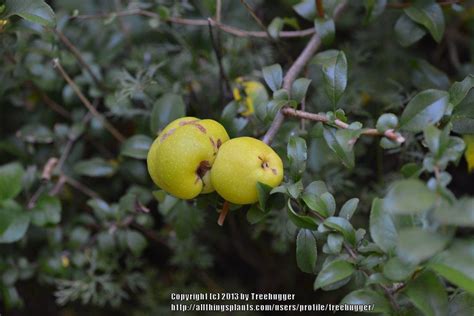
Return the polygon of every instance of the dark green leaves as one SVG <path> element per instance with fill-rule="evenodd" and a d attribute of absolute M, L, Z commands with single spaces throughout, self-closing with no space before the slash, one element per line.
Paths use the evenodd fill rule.
<path fill-rule="evenodd" d="M 325 192 L 319 195 L 309 193 L 305 192 L 303 195 L 303 200 L 308 207 L 314 212 L 319 214 L 324 217 L 332 216 L 335 212 L 336 206 L 334 198 L 329 192 Z"/>
<path fill-rule="evenodd" d="M 311 62 L 322 66 L 325 92 L 332 103 L 335 108 L 347 85 L 347 72 L 348 68 L 346 56 L 343 51 L 333 50 L 328 50 L 317 54 Z"/>
<path fill-rule="evenodd" d="M 0 14 L 0 18 L 6 18 L 13 15 L 17 15 L 31 22 L 40 24 L 44 26 L 54 26 L 56 22 L 54 13 L 50 6 L 43 0 L 6 0 L 5 5 L 6 5 L 6 9 L 4 13 Z"/>
<path fill-rule="evenodd" d="M 317 248 L 316 241 L 311 230 L 305 229 L 300 229 L 297 236 L 296 243 L 296 258 L 298 267 L 304 272 L 309 273 L 314 273 L 315 271 L 317 256 Z"/>
<path fill-rule="evenodd" d="M 121 152 L 122 155 L 138 159 L 146 159 L 148 151 L 153 141 L 151 138 L 145 135 L 135 135 L 125 141 L 122 145 Z"/>
<path fill-rule="evenodd" d="M 399 231 L 399 236 L 397 248 L 397 253 L 402 260 L 408 263 L 417 264 L 429 258 L 441 250 L 446 246 L 450 239 L 448 236 L 442 234 L 421 229 L 422 228 L 407 228 Z"/>
<path fill-rule="evenodd" d="M 262 69 L 263 75 L 265 81 L 272 91 L 276 91 L 280 89 L 282 85 L 283 77 L 283 72 L 281 67 L 279 64 L 275 64 L 270 66 L 265 67 Z"/>
<path fill-rule="evenodd" d="M 359 289 L 361 290 L 356 290 L 350 293 L 342 299 L 341 304 L 366 305 L 371 305 L 375 308 L 369 311 L 372 313 L 390 313 L 391 309 L 390 303 L 388 301 L 385 296 L 373 290 L 369 289 Z"/>
<path fill-rule="evenodd" d="M 282 18 L 278 17 L 277 17 L 272 20 L 272 21 L 268 26 L 268 32 L 271 36 L 272 38 L 277 39 L 279 36 L 279 34 L 282 29 L 284 25 L 284 21 Z"/>
<path fill-rule="evenodd" d="M 101 158 L 94 158 L 82 161 L 78 163 L 74 166 L 74 170 L 81 175 L 93 177 L 105 177 L 113 175 L 116 171 L 116 167 L 112 163 L 108 162 Z"/>
<path fill-rule="evenodd" d="M 356 238 L 355 237 L 355 231 L 350 222 L 343 218 L 339 217 L 328 217 L 323 223 L 325 226 L 340 233 L 344 236 L 344 239 L 348 242 L 353 245 L 355 245 Z"/>
<path fill-rule="evenodd" d="M 41 196 L 38 200 L 35 206 L 31 211 L 31 219 L 32 223 L 38 226 L 45 226 L 59 223 L 61 219 L 61 204 L 58 198 L 48 196 Z"/>
<path fill-rule="evenodd" d="M 311 82 L 311 80 L 306 78 L 299 78 L 294 81 L 292 85 L 291 94 L 291 99 L 294 100 L 299 103 L 305 98 L 308 88 Z"/>
<path fill-rule="evenodd" d="M 348 220 L 350 220 L 352 217 L 357 208 L 359 201 L 359 199 L 357 198 L 353 198 L 349 200 L 341 207 L 340 213 L 339 211 L 339 216 Z"/>
<path fill-rule="evenodd" d="M 441 8 L 438 3 L 432 2 L 426 2 L 422 5 L 414 5 L 407 8 L 404 11 L 407 16 L 414 21 L 424 26 L 430 33 L 435 40 L 438 44 L 442 39 L 445 27 L 445 23 L 443 13 Z"/>
<path fill-rule="evenodd" d="M 400 124 L 402 129 L 414 132 L 418 132 L 424 129 L 428 125 L 436 123 L 442 118 L 448 106 L 449 96 L 447 92 L 439 90 L 429 89 L 431 90 L 426 90 L 419 93 L 408 103 L 401 116 Z"/>
<path fill-rule="evenodd" d="M 269 195 L 272 189 L 273 188 L 261 182 L 257 182 L 257 189 L 259 204 L 259 206 L 262 211 L 266 211 L 267 205 L 267 201 L 269 197 Z"/>
<path fill-rule="evenodd" d="M 167 93 L 155 101 L 152 111 L 150 125 L 152 133 L 156 134 L 168 124 L 172 121 L 181 117 L 185 116 L 186 107 L 184 101 L 180 95 L 173 94 L 171 93 Z"/>
<path fill-rule="evenodd" d="M 429 267 L 450 282 L 464 289 L 474 295 L 474 245 L 472 240 L 456 240 L 451 247 L 434 257 L 429 264 Z"/>
<path fill-rule="evenodd" d="M 334 152 L 336 156 L 347 168 L 352 169 L 355 164 L 355 159 L 353 150 L 353 143 L 357 138 L 357 134 L 352 133 L 352 131 L 348 130 L 336 130 L 332 128 L 324 128 L 324 133 L 323 131 L 324 138 L 330 149 Z"/>
<path fill-rule="evenodd" d="M 289 140 L 287 147 L 287 153 L 290 165 L 290 172 L 294 180 L 298 181 L 304 171 L 306 167 L 307 154 L 307 150 L 306 141 L 300 137 L 296 137 L 292 136 Z"/>
<path fill-rule="evenodd" d="M 370 219 L 369 223 L 371 236 L 374 241 L 384 252 L 388 252 L 392 250 L 396 247 L 398 238 L 398 234 L 392 218 L 391 214 L 383 209 L 383 203 L 381 199 L 375 198 L 373 201 L 370 215 Z"/>
<path fill-rule="evenodd" d="M 451 106 L 455 107 L 461 103 L 471 89 L 474 88 L 474 76 L 472 75 L 468 75 L 468 76 L 464 78 L 464 80 L 457 82 L 454 83 L 449 90 L 449 102 L 453 105 Z"/>
<path fill-rule="evenodd" d="M 421 39 L 426 33 L 425 29 L 416 23 L 411 20 L 406 14 L 402 14 L 397 21 L 394 28 L 396 37 L 398 41 L 402 46 L 406 47 L 411 45 Z"/>
<path fill-rule="evenodd" d="M 0 201 L 15 198 L 20 192 L 22 188 L 22 180 L 24 173 L 24 168 L 18 163 L 15 162 L 0 166 Z"/>
<path fill-rule="evenodd" d="M 385 8 L 387 1 L 388 0 L 364 0 L 364 5 L 366 9 L 366 15 L 365 22 L 370 22 L 372 21 L 380 15 L 382 14 Z"/>
<path fill-rule="evenodd" d="M 21 206 L 13 200 L 7 200 L 0 203 L 0 243 L 11 243 L 20 240 L 25 234 L 28 228 L 30 222 L 30 218 L 26 212 L 22 210 Z"/>
<path fill-rule="evenodd" d="M 139 256 L 146 247 L 147 246 L 147 242 L 144 236 L 138 232 L 133 230 L 127 230 L 126 233 L 126 241 L 127 245 L 130 250 L 135 256 Z"/>
<path fill-rule="evenodd" d="M 335 24 L 333 19 L 319 18 L 319 17 L 314 20 L 314 25 L 316 33 L 320 36 L 321 40 L 324 45 L 329 45 L 333 42 L 335 35 Z"/>
<path fill-rule="evenodd" d="M 416 307 L 426 316 L 442 316 L 447 315 L 448 299 L 446 291 L 442 283 L 438 279 L 434 273 L 428 271 L 423 273 L 414 280 L 409 283 L 404 292 Z"/>
<path fill-rule="evenodd" d="M 397 214 L 410 214 L 419 213 L 427 210 L 435 203 L 435 194 L 429 190 L 425 184 L 419 180 L 413 179 L 396 181 L 391 187 L 387 195 L 383 200 L 383 204 L 382 206 L 384 210 Z"/>
<path fill-rule="evenodd" d="M 288 205 L 287 210 L 289 219 L 292 221 L 295 226 L 312 230 L 317 230 L 318 226 L 318 225 L 315 219 L 309 216 L 301 215 L 297 213 L 294 211 L 292 206 L 291 205 L 291 200 L 288 200 Z"/>
<path fill-rule="evenodd" d="M 314 290 L 330 285 L 348 278 L 352 275 L 355 270 L 354 266 L 350 263 L 346 261 L 342 260 L 336 260 L 329 263 L 325 266 L 322 269 L 319 273 L 315 281 L 314 286 Z"/>

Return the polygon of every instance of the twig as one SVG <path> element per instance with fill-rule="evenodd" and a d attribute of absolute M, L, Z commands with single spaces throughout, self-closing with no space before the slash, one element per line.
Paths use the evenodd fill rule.
<path fill-rule="evenodd" d="M 100 195 L 90 189 L 78 181 L 68 176 L 63 174 L 62 176 L 64 177 L 64 181 L 73 187 L 87 196 L 94 199 L 101 199 Z"/>
<path fill-rule="evenodd" d="M 217 222 L 219 226 L 223 226 L 224 222 L 229 210 L 230 204 L 228 201 L 224 201 L 223 207 L 221 211 Z"/>
<path fill-rule="evenodd" d="M 52 61 L 55 68 L 56 68 L 71 87 L 87 109 L 97 118 L 101 121 L 104 126 L 114 137 L 114 138 L 120 142 L 124 142 L 125 138 L 102 114 L 98 112 L 95 108 L 85 96 L 77 85 L 70 77 L 66 72 L 62 66 L 57 58 Z"/>
<path fill-rule="evenodd" d="M 219 71 L 221 82 L 220 81 L 221 89 L 221 95 L 224 100 L 225 97 L 231 89 L 230 86 L 229 81 L 225 73 L 225 71 L 222 62 L 222 56 L 213 34 L 212 23 L 211 24 L 210 20 L 208 25 L 209 29 L 210 38 L 212 45 L 218 64 Z"/>
<path fill-rule="evenodd" d="M 290 63 L 292 62 L 292 58 L 282 46 L 278 40 L 272 37 L 268 29 L 262 21 L 257 15 L 252 8 L 245 0 L 241 0 L 241 2 L 245 7 L 251 16 L 264 31 L 267 35 L 268 39 L 275 45 L 281 54 L 285 56 L 285 57 Z"/>
<path fill-rule="evenodd" d="M 324 11 L 323 0 L 316 0 L 316 5 L 318 14 L 320 18 L 324 18 Z"/>
<path fill-rule="evenodd" d="M 319 122 L 326 124 L 330 124 L 331 123 L 329 119 L 326 115 L 320 114 L 316 114 L 287 107 L 282 109 L 283 116 L 289 116 Z M 364 129 L 361 134 L 369 136 L 385 136 L 391 140 L 399 143 L 403 143 L 406 139 L 398 133 L 391 129 L 388 130 L 383 133 L 374 128 L 370 128 L 368 129 Z M 347 129 L 350 125 L 337 119 L 333 122 L 335 126 L 342 129 Z"/>
<path fill-rule="evenodd" d="M 390 8 L 398 9 L 402 9 L 407 8 L 413 5 L 415 3 L 410 2 L 406 2 L 408 3 L 388 3 L 386 6 Z M 443 6 L 447 6 L 452 4 L 461 3 L 465 0 L 447 0 L 445 1 L 441 1 L 437 2 L 438 5 Z"/>
<path fill-rule="evenodd" d="M 290 92 L 292 83 L 293 83 L 297 76 L 302 70 L 309 60 L 320 46 L 321 42 L 320 36 L 318 34 L 314 34 L 311 38 L 307 45 L 299 56 L 287 72 L 283 80 L 283 88 Z M 270 127 L 267 132 L 263 137 L 262 141 L 267 144 L 271 144 L 283 122 L 285 117 L 281 109 L 276 115 Z"/>
<path fill-rule="evenodd" d="M 81 54 L 75 45 L 60 31 L 56 29 L 51 29 L 58 37 L 61 41 L 71 52 L 75 57 L 77 60 L 81 65 L 87 72 L 98 86 L 103 89 L 104 87 L 102 83 L 94 73 L 89 65 L 83 58 Z"/>
<path fill-rule="evenodd" d="M 240 0 L 241 2 L 247 10 L 252 17 L 260 27 L 261 28 L 262 28 L 267 35 L 269 39 L 272 39 L 272 37 L 268 30 L 268 29 L 261 20 L 256 14 L 249 4 L 244 0 Z"/>
<path fill-rule="evenodd" d="M 71 116 L 69 112 L 63 107 L 53 100 L 47 95 L 43 92 L 38 89 L 37 90 L 41 97 L 44 103 L 50 107 L 51 109 L 62 116 L 67 119 L 71 119 Z"/>
<path fill-rule="evenodd" d="M 29 209 L 33 208 L 36 204 L 40 196 L 44 191 L 48 182 L 50 181 L 51 177 L 51 175 L 54 169 L 58 162 L 58 159 L 54 157 L 50 157 L 44 166 L 42 172 L 41 179 L 41 183 L 27 204 L 27 208 Z"/>
<path fill-rule="evenodd" d="M 114 15 L 118 17 L 133 16 L 139 15 L 148 17 L 159 18 L 159 15 L 153 12 L 144 10 L 136 9 L 137 10 L 132 10 L 117 12 L 103 13 L 87 15 L 80 15 L 70 18 L 73 19 L 79 19 L 81 20 L 106 18 L 112 15 Z M 223 31 L 230 34 L 241 37 L 250 37 L 265 38 L 268 36 L 267 32 L 251 31 L 243 30 L 232 26 L 226 25 L 212 19 L 210 19 L 212 26 L 217 27 Z M 171 23 L 195 26 L 208 26 L 209 19 L 189 19 L 177 17 L 170 17 L 165 20 Z M 279 38 L 287 38 L 304 37 L 309 36 L 315 33 L 314 27 L 302 30 L 294 31 L 283 31 L 279 33 Z"/>

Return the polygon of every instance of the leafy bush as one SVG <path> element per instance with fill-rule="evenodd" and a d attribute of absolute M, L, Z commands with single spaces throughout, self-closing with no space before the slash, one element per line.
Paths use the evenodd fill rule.
<path fill-rule="evenodd" d="M 0 0 L 1 81 L 0 90 L 0 283 L 4 313 L 52 315 L 66 313 L 154 315 L 170 313 L 170 293 L 227 292 L 296 293 L 295 303 L 329 303 L 374 304 L 373 312 L 390 315 L 474 315 L 474 202 L 471 171 L 474 167 L 474 14 L 473 1 L 312 1 L 190 1 L 144 0 L 138 1 Z M 279 153 L 285 165 L 285 182 L 273 189 L 258 183 L 259 203 L 245 206 L 233 205 L 222 228 L 215 223 L 225 202 L 214 192 L 189 201 L 179 200 L 155 187 L 148 174 L 145 159 L 154 137 L 169 122 L 184 115 L 216 119 L 224 125 L 232 138 L 245 135 L 262 139 Z"/>

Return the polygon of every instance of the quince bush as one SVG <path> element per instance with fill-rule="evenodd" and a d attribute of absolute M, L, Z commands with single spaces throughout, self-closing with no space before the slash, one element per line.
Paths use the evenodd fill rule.
<path fill-rule="evenodd" d="M 169 315 L 172 293 L 295 293 L 294 304 L 369 304 L 375 313 L 386 315 L 474 315 L 474 201 L 472 188 L 474 163 L 474 45 L 473 1 L 322 0 L 285 1 L 138 1 L 0 0 L 0 273 L 0 315 L 66 314 L 135 315 Z"/>

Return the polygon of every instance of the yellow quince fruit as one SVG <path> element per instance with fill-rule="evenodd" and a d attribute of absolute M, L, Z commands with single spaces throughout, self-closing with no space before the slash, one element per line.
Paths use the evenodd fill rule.
<path fill-rule="evenodd" d="M 251 204 L 258 201 L 257 182 L 261 182 L 270 186 L 275 187 L 280 184 L 283 178 L 283 164 L 281 159 L 273 149 L 263 142 L 257 139 L 249 137 L 239 137 L 230 140 L 223 144 L 219 150 L 211 170 L 211 182 L 218 194 L 228 201 L 235 204 Z"/>
<path fill-rule="evenodd" d="M 160 133 L 151 146 L 147 156 L 147 164 L 149 173 L 155 184 L 168 193 L 182 199 L 191 199 L 202 193 L 209 193 L 215 191 L 210 180 L 210 170 L 215 160 L 218 150 L 222 144 L 229 140 L 229 136 L 223 126 L 214 120 L 206 119 L 201 120 L 194 117 L 184 117 L 176 120 L 167 125 Z"/>

